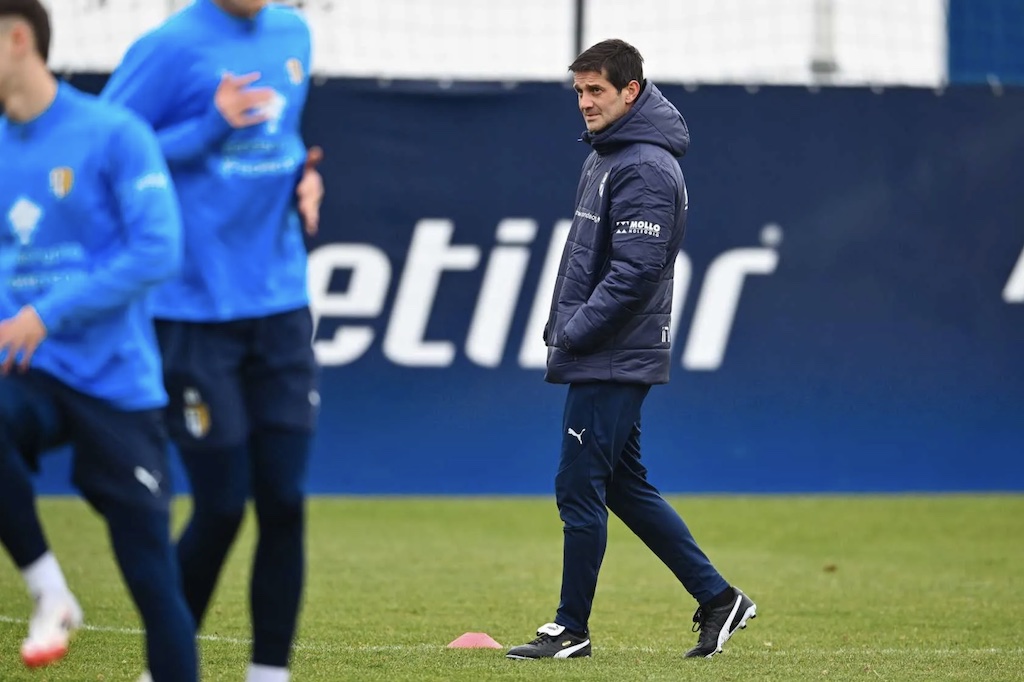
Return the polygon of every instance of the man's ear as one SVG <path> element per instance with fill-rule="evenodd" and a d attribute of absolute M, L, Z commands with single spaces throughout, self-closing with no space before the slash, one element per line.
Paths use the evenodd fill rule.
<path fill-rule="evenodd" d="M 10 22 L 8 30 L 14 49 L 15 55 L 21 56 L 33 48 L 33 42 L 32 32 L 28 24 L 16 18 L 16 19 Z"/>
<path fill-rule="evenodd" d="M 627 84 L 626 88 L 625 104 L 633 104 L 639 96 L 641 89 L 640 83 L 634 79 Z"/>

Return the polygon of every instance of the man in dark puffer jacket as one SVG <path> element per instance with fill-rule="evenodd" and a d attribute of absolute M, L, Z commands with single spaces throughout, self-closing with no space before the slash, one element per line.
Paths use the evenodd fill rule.
<path fill-rule="evenodd" d="M 556 497 L 565 532 L 561 600 L 554 622 L 541 626 L 533 642 L 509 650 L 509 658 L 572 658 L 591 655 L 588 622 L 607 537 L 607 513 L 609 508 L 665 563 L 700 605 L 693 619 L 700 628 L 698 644 L 685 655 L 712 657 L 756 612 L 756 606 L 743 592 L 727 583 L 704 554 L 681 518 L 648 481 L 639 446 L 641 406 L 652 385 L 668 382 L 670 363 L 670 319 L 674 263 L 682 241 L 687 214 L 687 193 L 678 161 L 689 144 L 689 133 L 681 115 L 653 84 L 644 81 L 640 52 L 622 40 L 607 40 L 586 50 L 570 67 L 587 129 L 582 138 L 594 149 L 585 163 L 577 191 L 575 215 L 561 261 L 544 340 L 549 347 L 546 381 L 569 384 L 563 422 L 561 461 L 556 478 Z"/>

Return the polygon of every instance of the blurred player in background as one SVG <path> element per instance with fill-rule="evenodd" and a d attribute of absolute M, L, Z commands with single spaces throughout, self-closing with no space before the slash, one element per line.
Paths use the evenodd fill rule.
<path fill-rule="evenodd" d="M 289 679 L 289 656 L 296 629 L 304 580 L 305 476 L 319 398 L 306 285 L 306 254 L 301 224 L 311 236 L 317 229 L 324 185 L 316 169 L 320 150 L 306 150 L 299 129 L 308 90 L 311 49 L 309 27 L 297 11 L 260 0 L 199 0 L 135 42 L 106 86 L 102 97 L 133 109 L 154 127 L 180 198 L 185 232 L 185 257 L 182 274 L 157 290 L 154 307 L 170 402 L 168 416 L 171 435 L 181 454 L 193 492 L 193 513 L 177 545 L 186 597 L 196 622 L 201 623 L 250 496 L 254 499 L 259 531 L 250 591 L 253 640 L 248 682 L 281 682 Z"/>
<path fill-rule="evenodd" d="M 50 37 L 49 17 L 39 0 L 0 0 L 0 141 L 0 540 L 22 573 L 36 605 L 21 652 L 25 664 L 41 667 L 64 656 L 71 632 L 82 624 L 82 612 L 46 542 L 36 510 L 30 472 L 43 452 L 68 444 L 73 447 L 73 482 L 106 521 L 116 558 L 145 626 L 148 660 L 157 681 L 184 682 L 198 679 L 193 621 L 182 594 L 170 533 L 167 444 L 162 411 L 168 399 L 162 384 L 158 348 L 148 307 L 149 289 L 176 272 L 181 263 L 182 237 L 178 204 L 157 142 L 149 127 L 129 112 L 57 82 L 46 67 Z"/>
<path fill-rule="evenodd" d="M 570 67 L 587 131 L 581 137 L 593 150 L 585 162 L 576 197 L 575 216 L 562 257 L 544 339 L 549 348 L 546 381 L 569 384 L 562 425 L 561 459 L 555 482 L 557 503 L 565 531 L 561 599 L 554 622 L 543 625 L 532 642 L 509 650 L 509 658 L 571 658 L 591 655 L 588 623 L 607 540 L 608 509 L 615 513 L 668 567 L 700 605 L 693 619 L 701 631 L 696 645 L 685 656 L 712 657 L 756 612 L 755 604 L 742 592 L 728 584 L 707 558 L 678 514 L 649 482 L 639 449 L 641 407 L 652 386 L 669 380 L 673 268 L 684 234 L 688 204 L 686 188 L 677 158 L 684 155 L 689 143 L 688 128 L 678 110 L 643 76 L 642 57 L 634 47 L 620 40 L 607 40 L 583 52 Z"/>

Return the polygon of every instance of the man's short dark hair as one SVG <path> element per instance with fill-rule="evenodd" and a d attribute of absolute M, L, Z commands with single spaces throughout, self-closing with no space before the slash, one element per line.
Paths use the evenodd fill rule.
<path fill-rule="evenodd" d="M 48 60 L 49 49 L 51 37 L 51 30 L 48 12 L 39 0 L 0 0 L 0 19 L 14 17 L 22 19 L 28 23 L 33 31 L 37 50 L 44 61 Z"/>
<path fill-rule="evenodd" d="M 605 73 L 609 81 L 619 92 L 634 80 L 643 85 L 643 58 L 637 49 L 625 41 L 618 39 L 609 39 L 596 44 L 589 48 L 579 55 L 569 68 L 572 73 L 589 72 Z"/>

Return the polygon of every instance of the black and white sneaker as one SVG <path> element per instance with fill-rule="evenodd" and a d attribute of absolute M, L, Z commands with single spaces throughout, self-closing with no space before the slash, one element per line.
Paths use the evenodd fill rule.
<path fill-rule="evenodd" d="M 561 659 L 587 657 L 591 656 L 591 643 L 587 634 L 580 636 L 567 631 L 565 627 L 554 623 L 547 623 L 537 630 L 537 638 L 530 643 L 512 648 L 506 655 L 509 659 L 531 659 L 550 658 Z"/>
<path fill-rule="evenodd" d="M 734 587 L 735 598 L 725 605 L 712 609 L 698 608 L 693 616 L 694 630 L 700 632 L 697 645 L 685 653 L 685 657 L 704 657 L 709 658 L 722 651 L 724 645 L 737 630 L 746 628 L 747 621 L 756 617 L 756 604 L 739 589 Z"/>

